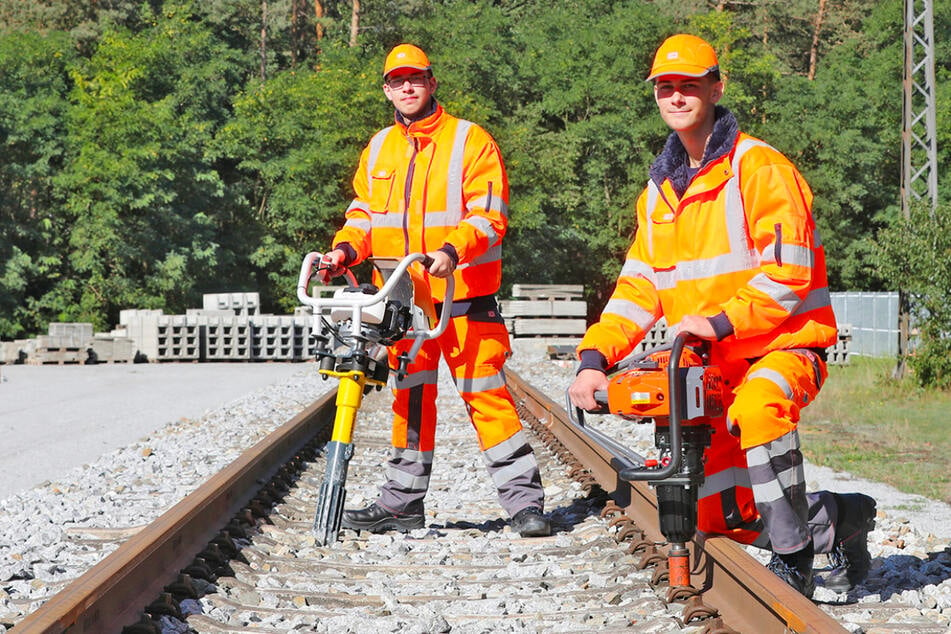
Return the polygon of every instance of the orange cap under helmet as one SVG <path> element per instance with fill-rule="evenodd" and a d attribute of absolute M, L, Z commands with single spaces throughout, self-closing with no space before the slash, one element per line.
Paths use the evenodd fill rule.
<path fill-rule="evenodd" d="M 687 34 L 677 34 L 666 39 L 657 50 L 650 73 L 647 79 L 649 81 L 663 75 L 679 75 L 691 77 L 700 77 L 719 70 L 717 55 L 712 47 L 705 41 L 699 37 Z"/>
<path fill-rule="evenodd" d="M 400 68 L 409 68 L 418 70 L 431 71 L 431 64 L 425 52 L 418 47 L 411 44 L 399 44 L 390 51 L 385 60 L 383 72 L 384 78 L 391 72 Z"/>

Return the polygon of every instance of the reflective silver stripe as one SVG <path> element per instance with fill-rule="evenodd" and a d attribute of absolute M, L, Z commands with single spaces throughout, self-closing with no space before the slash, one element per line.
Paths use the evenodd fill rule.
<path fill-rule="evenodd" d="M 816 309 L 827 307 L 831 305 L 831 298 L 828 287 L 822 287 L 810 291 L 806 298 L 797 308 L 792 315 L 800 315 Z"/>
<path fill-rule="evenodd" d="M 502 468 L 496 470 L 492 470 L 491 475 L 494 482 L 497 488 L 501 488 L 509 482 L 527 472 L 538 469 L 538 465 L 534 453 L 530 453 L 520 457 L 510 464 Z"/>
<path fill-rule="evenodd" d="M 382 147 L 384 141 L 387 135 L 396 126 L 390 126 L 383 129 L 373 136 L 369 144 L 369 148 L 367 160 L 366 174 L 368 190 L 368 198 L 372 199 L 372 175 L 374 167 Z"/>
<path fill-rule="evenodd" d="M 354 199 L 351 203 L 347 210 L 347 211 L 356 210 L 361 210 L 365 212 L 369 213 L 370 209 L 369 210 L 369 205 L 361 201 Z"/>
<path fill-rule="evenodd" d="M 388 387 L 395 389 L 407 389 L 423 385 L 436 385 L 438 382 L 438 369 L 426 370 L 415 372 L 405 375 L 402 379 L 398 379 L 395 373 L 391 373 L 388 379 Z"/>
<path fill-rule="evenodd" d="M 643 277 L 652 282 L 654 275 L 654 271 L 652 267 L 640 260 L 628 259 L 623 264 L 619 277 Z"/>
<path fill-rule="evenodd" d="M 459 223 L 458 214 L 454 212 L 426 210 L 424 222 L 427 228 L 440 227 L 444 227 L 455 228 Z"/>
<path fill-rule="evenodd" d="M 493 191 L 490 201 L 488 196 L 484 196 L 471 200 L 468 204 L 468 208 L 480 207 L 488 211 L 500 212 L 503 216 L 508 217 L 508 205 L 497 192 Z"/>
<path fill-rule="evenodd" d="M 392 459 L 401 459 L 404 461 L 427 465 L 431 465 L 433 461 L 434 451 L 423 451 L 406 448 L 392 447 Z"/>
<path fill-rule="evenodd" d="M 784 498 L 783 488 L 778 480 L 772 480 L 766 483 L 752 485 L 754 499 L 759 503 L 771 502 Z"/>
<path fill-rule="evenodd" d="M 644 329 L 649 328 L 655 321 L 654 315 L 633 302 L 628 300 L 613 298 L 607 302 L 602 312 L 602 317 L 607 314 L 615 315 L 632 322 Z"/>
<path fill-rule="evenodd" d="M 457 270 L 477 265 L 497 262 L 502 259 L 502 251 L 501 244 L 496 244 L 488 249 L 487 251 L 469 263 L 459 265 Z"/>
<path fill-rule="evenodd" d="M 737 486 L 751 488 L 748 471 L 740 467 L 732 467 L 707 476 L 704 482 L 700 487 L 698 494 L 699 499 L 701 499 L 718 494 Z"/>
<path fill-rule="evenodd" d="M 751 373 L 746 377 L 745 382 L 757 378 L 762 378 L 770 381 L 782 390 L 788 399 L 792 399 L 794 394 L 792 389 L 783 375 L 776 371 L 768 368 L 760 368 Z M 750 464 L 748 458 L 748 465 Z"/>
<path fill-rule="evenodd" d="M 392 228 L 401 229 L 403 225 L 403 213 L 390 212 L 388 213 L 371 213 L 370 217 L 373 228 Z"/>
<path fill-rule="evenodd" d="M 507 439 L 494 446 L 487 449 L 482 452 L 488 464 L 493 465 L 502 461 L 506 461 L 521 448 L 528 443 L 524 431 L 520 430 Z"/>
<path fill-rule="evenodd" d="M 371 228 L 371 223 L 369 220 L 360 218 L 361 219 L 350 218 L 346 221 L 344 226 L 351 228 L 356 228 L 366 233 L 370 232 Z"/>
<path fill-rule="evenodd" d="M 415 476 L 390 466 L 387 470 L 386 476 L 388 480 L 392 480 L 401 486 L 406 489 L 419 491 L 428 489 L 430 479 L 430 475 L 419 476 Z"/>
<path fill-rule="evenodd" d="M 653 180 L 648 180 L 647 191 L 646 209 L 647 213 L 646 232 L 647 230 L 646 242 L 649 256 L 653 258 L 653 235 L 651 217 L 656 207 L 659 196 L 659 191 L 657 186 Z"/>
<path fill-rule="evenodd" d="M 446 202 L 445 209 L 451 214 L 456 213 L 454 225 L 461 221 L 463 210 L 463 174 L 465 154 L 465 146 L 469 130 L 473 124 L 465 120 L 458 120 L 447 170 L 446 183 Z"/>
<path fill-rule="evenodd" d="M 759 257 L 755 250 L 744 247 L 740 253 L 727 253 L 711 258 L 680 262 L 671 271 L 660 271 L 656 272 L 659 282 L 662 275 L 675 276 L 675 280 L 699 280 L 725 274 L 745 271 L 758 267 Z M 671 284 L 669 278 L 665 283 Z"/>
<path fill-rule="evenodd" d="M 771 279 L 764 274 L 760 273 L 754 276 L 749 282 L 750 286 L 764 293 L 772 299 L 789 313 L 793 312 L 801 301 L 798 295 L 786 285 Z"/>
<path fill-rule="evenodd" d="M 501 371 L 493 375 L 483 377 L 471 378 L 456 378 L 455 382 L 457 389 L 460 393 L 472 393 L 485 391 L 502 387 L 505 383 L 504 375 Z"/>
<path fill-rule="evenodd" d="M 809 268 L 813 268 L 814 262 L 814 250 L 797 245 L 783 244 L 781 247 L 780 260 L 783 264 L 790 264 Z M 775 251 L 775 243 L 766 246 L 760 258 L 764 262 L 777 262 Z"/>
<path fill-rule="evenodd" d="M 489 245 L 495 245 L 499 239 L 493 225 L 487 218 L 480 216 L 471 216 L 462 221 L 465 223 L 469 224 L 474 227 L 479 231 L 487 236 Z"/>

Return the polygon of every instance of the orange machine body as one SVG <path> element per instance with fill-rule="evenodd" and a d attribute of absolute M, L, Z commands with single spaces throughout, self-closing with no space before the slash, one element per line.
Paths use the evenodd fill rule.
<path fill-rule="evenodd" d="M 668 369 L 671 351 L 665 350 L 650 355 L 643 361 L 610 377 L 607 393 L 609 410 L 611 414 L 634 419 L 651 418 L 660 424 L 670 417 L 673 397 L 670 392 Z M 704 366 L 702 358 L 691 350 L 684 350 L 681 359 L 678 378 L 684 391 L 680 413 L 681 425 L 707 424 L 711 418 L 723 415 L 723 382 L 721 373 L 716 366 Z"/>

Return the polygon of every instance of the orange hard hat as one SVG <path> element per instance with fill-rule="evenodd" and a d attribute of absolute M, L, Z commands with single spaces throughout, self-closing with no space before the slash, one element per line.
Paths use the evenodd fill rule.
<path fill-rule="evenodd" d="M 394 70 L 402 68 L 408 68 L 425 71 L 431 71 L 431 64 L 425 52 L 417 46 L 410 44 L 399 44 L 390 51 L 385 60 L 383 72 L 384 77 Z"/>
<path fill-rule="evenodd" d="M 661 75 L 679 75 L 691 77 L 700 77 L 719 70 L 717 55 L 711 45 L 697 36 L 686 34 L 677 34 L 666 39 L 657 50 L 647 82 Z"/>

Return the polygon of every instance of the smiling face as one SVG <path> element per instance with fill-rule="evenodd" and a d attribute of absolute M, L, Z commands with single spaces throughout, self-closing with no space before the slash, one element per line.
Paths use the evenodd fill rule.
<path fill-rule="evenodd" d="M 692 77 L 677 75 L 664 75 L 655 79 L 654 94 L 662 119 L 672 130 L 682 135 L 708 135 L 712 130 L 715 117 L 715 106 L 722 96 L 724 83 L 708 75 L 701 77 Z"/>
<path fill-rule="evenodd" d="M 383 87 L 384 93 L 388 100 L 392 102 L 397 111 L 404 116 L 411 119 L 426 109 L 437 86 L 436 78 L 428 72 L 412 68 L 397 68 L 387 75 Z"/>

